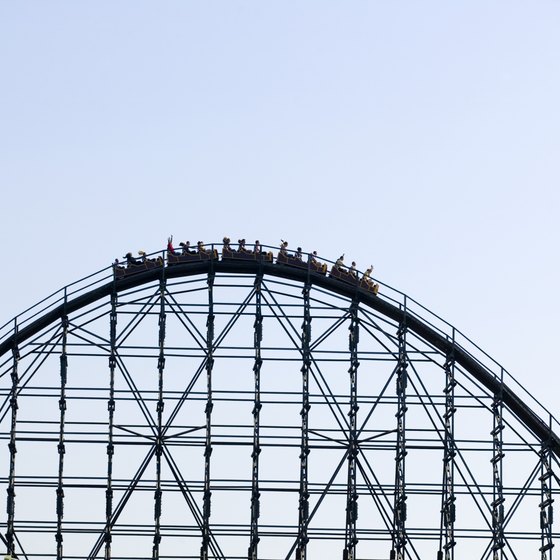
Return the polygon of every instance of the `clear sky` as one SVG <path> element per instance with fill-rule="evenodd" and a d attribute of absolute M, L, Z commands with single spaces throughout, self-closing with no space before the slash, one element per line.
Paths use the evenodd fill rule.
<path fill-rule="evenodd" d="M 105 266 L 128 251 L 162 249 L 169 233 L 177 240 L 220 241 L 224 235 L 278 245 L 280 238 L 333 259 L 343 252 L 363 270 L 373 262 L 377 278 L 411 295 L 473 338 L 558 416 L 560 396 L 555 388 L 560 372 L 557 364 L 560 269 L 558 258 L 560 194 L 560 1 L 263 1 L 18 1 L 0 0 L 0 187 L 2 195 L 1 237 L 4 263 L 0 283 L 0 324 L 63 285 Z"/>

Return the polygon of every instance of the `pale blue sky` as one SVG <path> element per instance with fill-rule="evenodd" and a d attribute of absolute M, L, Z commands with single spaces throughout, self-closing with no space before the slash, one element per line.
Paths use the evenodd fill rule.
<path fill-rule="evenodd" d="M 560 331 L 558 324 L 560 169 L 560 2 L 556 1 L 220 1 L 0 1 L 0 184 L 3 202 L 0 229 L 4 255 L 0 324 L 59 287 L 106 265 L 128 251 L 161 249 L 172 232 L 176 239 L 219 241 L 225 235 L 277 245 L 281 237 L 333 259 L 343 252 L 363 269 L 373 262 L 378 278 L 410 294 L 473 338 L 555 412 L 560 405 L 560 396 L 553 387 L 560 373 L 555 357 Z"/>

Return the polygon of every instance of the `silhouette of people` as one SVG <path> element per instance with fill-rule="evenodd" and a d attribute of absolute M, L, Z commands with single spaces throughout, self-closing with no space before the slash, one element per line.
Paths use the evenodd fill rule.
<path fill-rule="evenodd" d="M 190 250 L 190 241 L 185 241 L 187 242 L 180 242 L 179 245 L 180 245 L 182 249 L 181 251 L 182 255 L 186 255 L 191 254 L 194 252 Z"/>
<path fill-rule="evenodd" d="M 141 264 L 138 260 L 133 257 L 131 252 L 129 252 L 122 258 L 126 259 L 127 267 L 136 266 L 140 264 Z"/>

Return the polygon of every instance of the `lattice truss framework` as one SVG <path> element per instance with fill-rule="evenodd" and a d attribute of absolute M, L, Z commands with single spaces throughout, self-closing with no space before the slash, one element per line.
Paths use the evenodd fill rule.
<path fill-rule="evenodd" d="M 87 558 L 346 559 L 551 559 L 554 544 L 553 504 L 558 492 L 556 456 L 505 409 L 499 395 L 491 394 L 456 364 L 453 354 L 443 355 L 406 328 L 360 303 L 319 288 L 270 276 L 212 274 L 150 283 L 112 296 L 62 319 L 14 349 L 1 366 L 0 428 L 3 441 L 0 476 L 7 493 L 7 508 L 2 523 L 4 546 L 21 558 Z"/>

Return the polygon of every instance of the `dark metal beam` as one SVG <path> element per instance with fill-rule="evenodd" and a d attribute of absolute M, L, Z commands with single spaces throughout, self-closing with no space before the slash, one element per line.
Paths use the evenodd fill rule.
<path fill-rule="evenodd" d="M 248 553 L 248 560 L 258 560 L 258 544 L 260 540 L 259 533 L 260 501 L 259 476 L 259 460 L 261 451 L 260 440 L 260 414 L 262 406 L 261 399 L 261 371 L 262 363 L 261 350 L 263 319 L 261 301 L 262 275 L 258 275 L 255 280 L 255 309 L 254 332 L 254 344 L 255 358 L 253 367 L 254 377 L 254 400 L 252 412 L 253 418 L 253 429 L 251 483 L 250 534 Z"/>
<path fill-rule="evenodd" d="M 302 344 L 302 365 L 300 370 L 302 375 L 302 404 L 300 412 L 301 420 L 300 453 L 299 497 L 298 506 L 298 533 L 296 553 L 296 560 L 307 560 L 307 544 L 309 540 L 307 532 L 309 520 L 309 490 L 308 483 L 309 439 L 309 412 L 311 407 L 309 396 L 309 386 L 311 363 L 311 327 L 310 296 L 311 284 L 305 283 L 303 290 L 303 301 Z"/>

